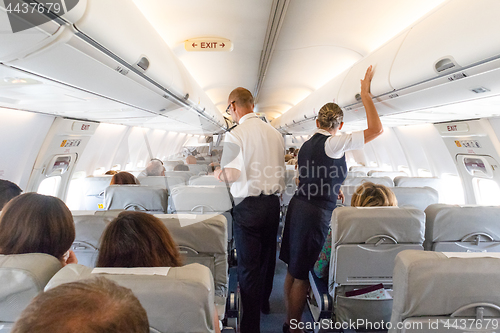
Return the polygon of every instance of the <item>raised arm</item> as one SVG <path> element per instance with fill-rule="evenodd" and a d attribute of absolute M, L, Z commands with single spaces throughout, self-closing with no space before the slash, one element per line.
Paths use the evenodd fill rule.
<path fill-rule="evenodd" d="M 371 81 L 373 77 L 373 70 L 371 65 L 367 70 L 364 79 L 361 80 L 361 94 L 362 102 L 365 108 L 367 120 L 368 128 L 364 132 L 364 140 L 366 144 L 379 136 L 383 133 L 383 127 L 379 117 L 378 113 L 372 100 L 370 91 Z"/>

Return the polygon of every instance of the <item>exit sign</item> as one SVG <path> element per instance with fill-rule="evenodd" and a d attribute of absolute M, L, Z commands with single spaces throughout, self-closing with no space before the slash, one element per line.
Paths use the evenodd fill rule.
<path fill-rule="evenodd" d="M 185 50 L 191 52 L 198 52 L 202 51 L 215 52 L 225 51 L 228 52 L 232 51 L 233 45 L 231 41 L 227 39 L 216 37 L 218 38 L 196 38 L 187 40 L 184 42 Z"/>

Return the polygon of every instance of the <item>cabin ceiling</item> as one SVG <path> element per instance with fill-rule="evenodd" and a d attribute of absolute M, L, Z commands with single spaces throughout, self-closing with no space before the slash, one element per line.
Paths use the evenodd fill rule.
<path fill-rule="evenodd" d="M 294 0 L 289 2 L 268 70 L 262 84 L 256 106 L 256 111 L 266 113 L 268 119 L 275 119 L 356 62 L 385 43 L 445 0 L 318 0 L 312 1 Z M 271 12 L 278 1 L 268 0 L 237 1 L 231 0 L 133 0 L 137 6 L 183 63 L 221 112 L 227 108 L 227 96 L 233 88 L 241 86 L 255 92 L 259 74 L 259 65 Z M 184 48 L 184 41 L 195 37 L 223 37 L 233 41 L 234 48 L 232 52 L 187 52 Z"/>

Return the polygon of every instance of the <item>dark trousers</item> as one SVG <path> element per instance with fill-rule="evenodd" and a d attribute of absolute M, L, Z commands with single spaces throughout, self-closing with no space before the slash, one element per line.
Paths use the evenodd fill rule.
<path fill-rule="evenodd" d="M 239 203 L 235 200 L 237 204 L 233 209 L 234 235 L 237 254 L 237 267 L 243 311 L 240 328 L 242 333 L 253 332 L 260 332 L 260 313 L 261 305 L 269 300 L 272 289 L 276 259 L 277 233 L 279 222 L 280 207 L 279 198 L 275 195 L 263 195 L 256 197 L 248 197 Z"/>

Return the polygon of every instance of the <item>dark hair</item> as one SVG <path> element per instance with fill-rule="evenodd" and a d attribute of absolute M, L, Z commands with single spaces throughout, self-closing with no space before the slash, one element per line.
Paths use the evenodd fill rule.
<path fill-rule="evenodd" d="M 188 166 L 184 164 L 179 164 L 174 167 L 173 171 L 188 171 L 190 170 Z"/>
<path fill-rule="evenodd" d="M 22 192 L 21 188 L 14 183 L 7 180 L 4 180 L 0 179 L 0 212 L 8 201 L 21 194 Z"/>
<path fill-rule="evenodd" d="M 165 225 L 157 218 L 152 215 L 141 212 L 136 212 L 126 211 L 119 214 L 106 228 L 101 238 L 101 242 L 97 264 L 97 267 L 178 267 L 182 265 L 177 247 Z"/>
<path fill-rule="evenodd" d="M 139 301 L 130 290 L 102 277 L 92 279 L 63 284 L 38 295 L 21 314 L 11 332 L 16 333 L 74 333 L 78 332 L 93 333 L 149 333 L 149 324 L 147 314 Z"/>
<path fill-rule="evenodd" d="M 5 207 L 0 218 L 0 253 L 5 254 L 44 253 L 51 255 L 59 259 L 69 250 L 75 238 L 75 228 L 72 214 L 63 201 L 55 197 L 42 195 L 35 193 L 25 193 L 11 200 Z"/>
<path fill-rule="evenodd" d="M 135 184 L 139 185 L 140 183 L 135 176 L 130 173 L 126 172 L 119 172 L 114 175 L 113 176 L 110 185 L 120 185 Z"/>

